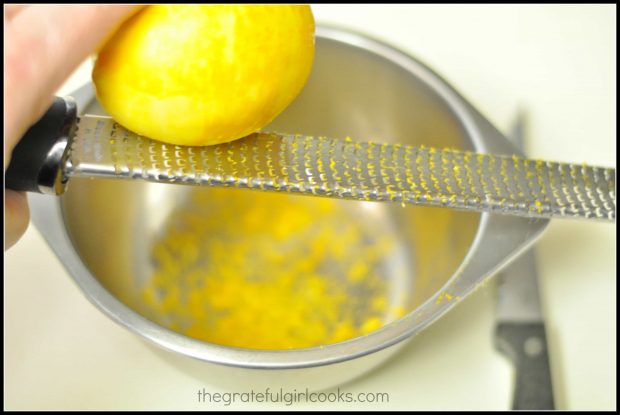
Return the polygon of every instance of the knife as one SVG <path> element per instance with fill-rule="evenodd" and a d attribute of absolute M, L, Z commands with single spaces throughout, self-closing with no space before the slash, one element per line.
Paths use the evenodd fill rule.
<path fill-rule="evenodd" d="M 535 255 L 532 248 L 522 255 L 505 270 L 497 276 L 497 286 L 498 300 L 496 312 L 496 328 L 495 335 L 496 347 L 512 361 L 516 370 L 516 381 L 513 398 L 512 409 L 519 410 L 547 410 L 554 409 L 553 389 L 543 314 L 540 303 Z M 513 143 L 522 149 L 523 145 L 525 125 L 524 115 L 520 111 L 515 127 L 511 136 Z"/>
<path fill-rule="evenodd" d="M 371 201 L 386 201 L 444 207 L 464 210 L 515 215 L 532 218 L 567 218 L 615 221 L 615 169 L 526 159 L 516 156 L 501 156 L 457 150 L 344 140 L 296 135 L 259 132 L 233 142 L 205 147 L 185 147 L 153 141 L 127 130 L 110 118 L 86 115 L 78 118 L 75 102 L 71 99 L 57 98 L 42 119 L 30 128 L 14 149 L 6 175 L 7 188 L 15 190 L 62 194 L 71 177 L 96 177 L 146 180 L 151 182 L 234 187 Z"/>

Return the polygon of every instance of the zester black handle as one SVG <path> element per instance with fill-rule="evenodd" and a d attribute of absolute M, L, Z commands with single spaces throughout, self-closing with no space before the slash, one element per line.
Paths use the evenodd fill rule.
<path fill-rule="evenodd" d="M 74 133 L 77 122 L 77 108 L 75 102 L 70 98 L 62 98 L 56 97 L 52 105 L 43 116 L 35 124 L 31 126 L 15 147 L 8 167 L 5 174 L 5 184 L 6 188 L 19 191 L 59 194 L 64 191 L 67 179 L 62 171 L 68 155 L 69 144 Z"/>
<path fill-rule="evenodd" d="M 544 323 L 500 323 L 497 328 L 497 339 L 499 348 L 514 361 L 516 372 L 516 384 L 512 409 L 517 410 L 554 410 L 554 401 L 552 383 L 545 330 Z"/>

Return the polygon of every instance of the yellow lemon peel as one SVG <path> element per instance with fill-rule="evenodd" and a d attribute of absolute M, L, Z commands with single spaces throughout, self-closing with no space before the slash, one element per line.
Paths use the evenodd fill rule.
<path fill-rule="evenodd" d="M 297 197 L 232 189 L 215 189 L 208 192 L 208 197 L 197 193 L 191 202 L 177 212 L 152 249 L 155 270 L 144 286 L 143 298 L 148 307 L 150 317 L 164 325 L 194 338 L 222 345 L 255 349 L 289 349 L 319 346 L 343 341 L 370 333 L 405 314 L 404 308 L 389 301 L 388 285 L 381 262 L 394 246 L 394 240 L 384 236 L 376 224 L 352 221 L 350 211 L 332 199 Z"/>

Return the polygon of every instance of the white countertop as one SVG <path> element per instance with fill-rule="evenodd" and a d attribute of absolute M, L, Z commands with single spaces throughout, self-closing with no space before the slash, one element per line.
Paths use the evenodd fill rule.
<path fill-rule="evenodd" d="M 509 409 L 513 378 L 512 366 L 493 349 L 495 285 L 492 281 L 462 302 L 458 307 L 406 345 L 404 349 L 380 368 L 340 389 L 350 392 L 388 392 L 389 404 L 301 404 L 238 403 L 234 405 L 198 403 L 195 393 L 205 385 L 152 352 L 139 338 L 112 322 L 86 300 L 37 231 L 31 226 L 22 240 L 5 254 L 5 351 L 5 409 L 330 409 L 464 409 L 475 410 Z M 317 22 L 333 23 L 367 33 L 413 54 L 438 71 L 501 130 L 507 132 L 519 107 L 526 108 L 530 120 L 527 153 L 532 157 L 616 167 L 616 43 L 615 6 L 499 6 L 411 5 L 381 6 L 313 5 Z M 616 409 L 616 225 L 556 220 L 536 245 L 557 407 L 563 409 Z M 89 78 L 88 63 L 59 92 L 68 92 Z"/>

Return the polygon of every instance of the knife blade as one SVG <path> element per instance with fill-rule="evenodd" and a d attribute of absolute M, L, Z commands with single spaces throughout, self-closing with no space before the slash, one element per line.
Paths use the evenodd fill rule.
<path fill-rule="evenodd" d="M 535 254 L 532 247 L 497 276 L 497 297 L 495 341 L 497 349 L 505 355 L 513 362 L 516 372 L 516 378 L 513 397 L 512 409 L 519 410 L 531 409 L 538 410 L 554 409 L 553 389 L 544 320 L 540 299 Z M 513 143 L 522 149 L 524 144 L 525 128 L 524 114 L 520 111 L 515 127 L 511 136 Z"/>
<path fill-rule="evenodd" d="M 615 221 L 615 169 L 526 159 L 518 156 L 503 156 L 456 150 L 383 143 L 349 141 L 320 137 L 260 132 L 229 143 L 203 147 L 191 147 L 172 145 L 150 140 L 126 129 L 108 117 L 88 116 L 77 118 L 75 104 L 59 97 L 46 115 L 28 131 L 15 148 L 7 173 L 7 183 L 11 189 L 61 194 L 71 177 L 99 177 L 146 180 L 151 182 L 234 187 L 371 201 L 388 201 L 521 216 L 532 218 L 566 218 Z"/>

